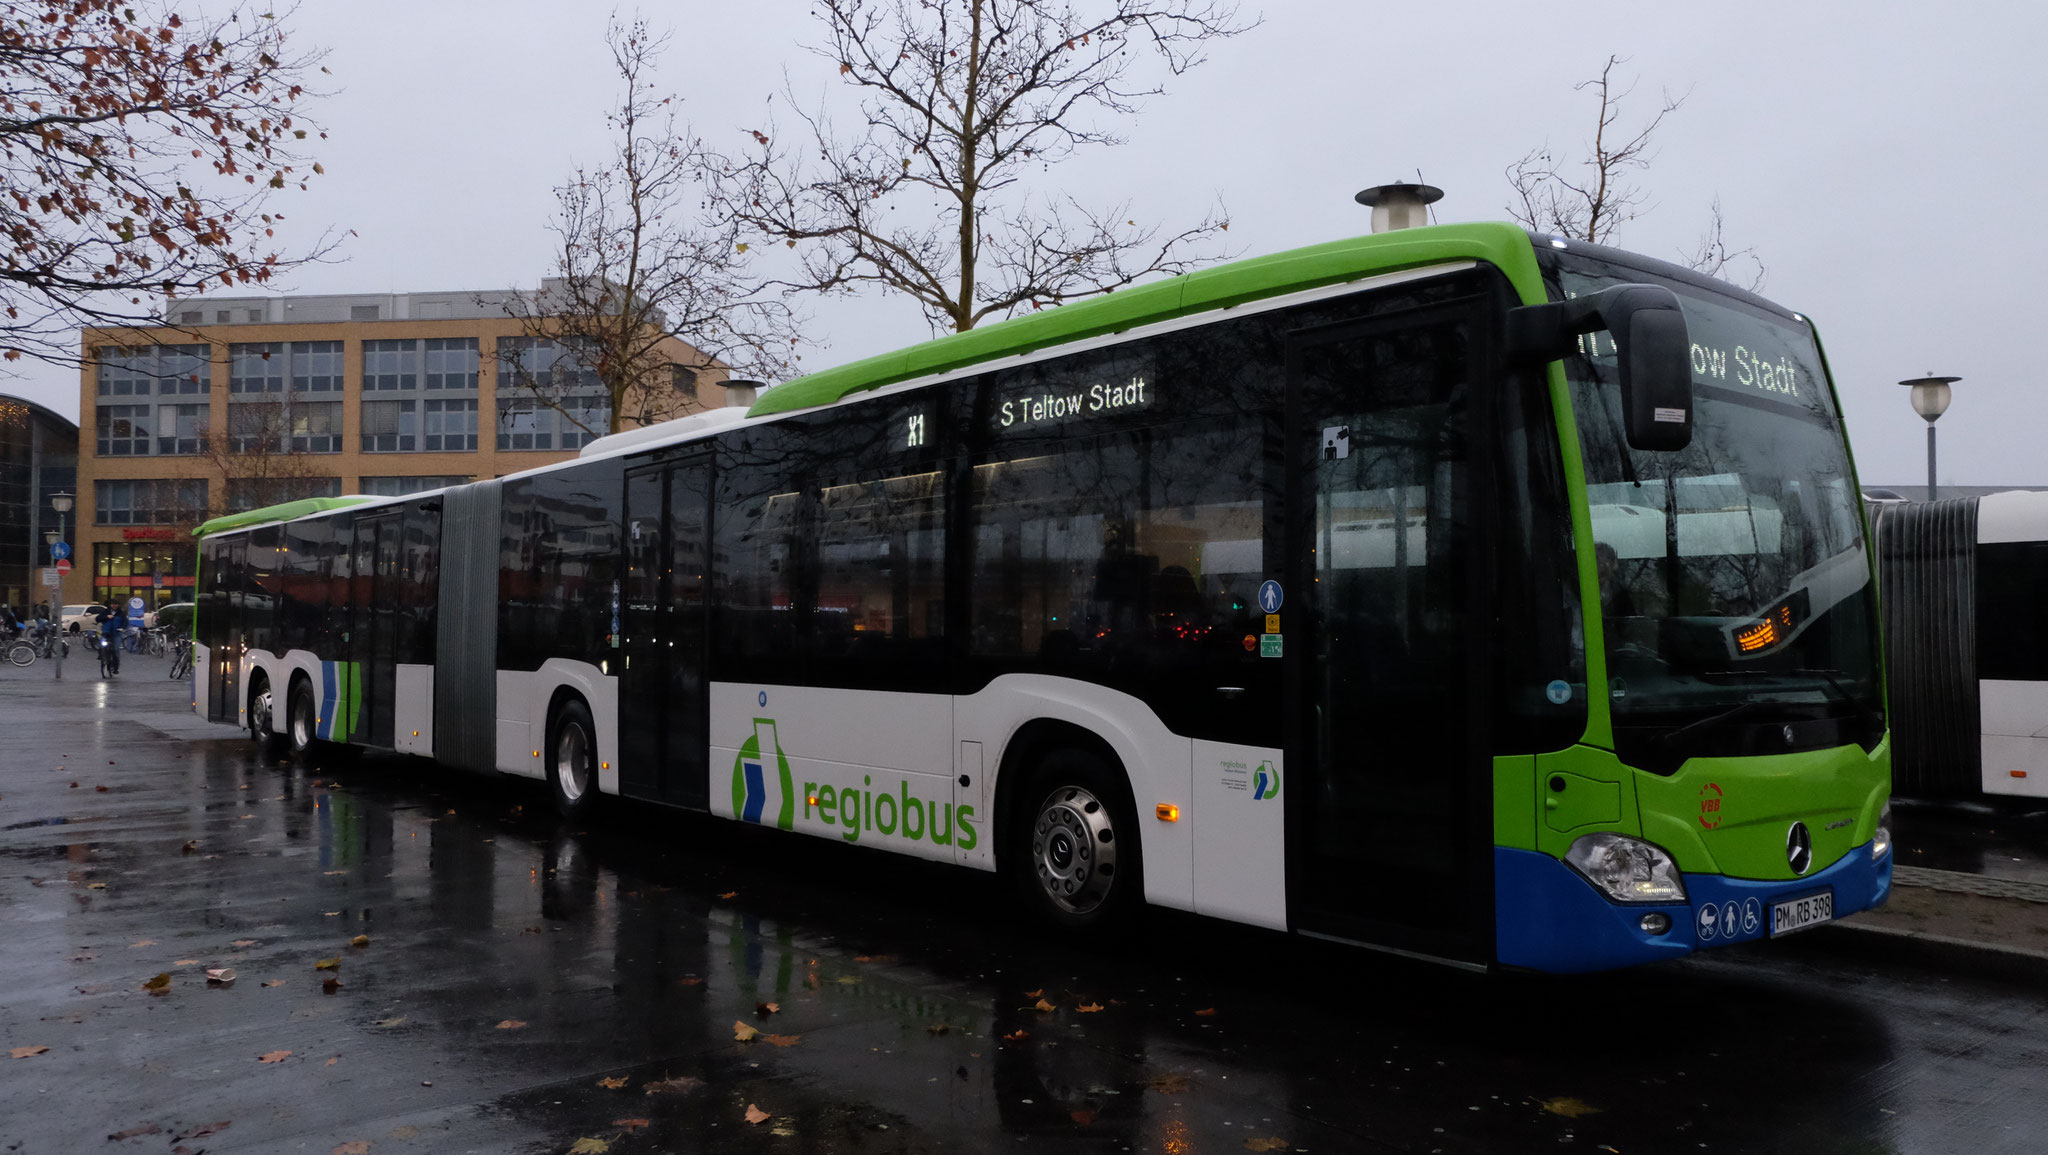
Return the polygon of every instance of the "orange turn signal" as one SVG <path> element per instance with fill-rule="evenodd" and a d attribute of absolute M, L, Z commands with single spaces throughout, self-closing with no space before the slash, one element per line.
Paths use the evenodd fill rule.
<path fill-rule="evenodd" d="M 1167 822 L 1177 822 L 1179 817 L 1179 809 L 1177 805 L 1168 803 L 1158 803 L 1155 809 L 1156 816 L 1159 820 Z"/>

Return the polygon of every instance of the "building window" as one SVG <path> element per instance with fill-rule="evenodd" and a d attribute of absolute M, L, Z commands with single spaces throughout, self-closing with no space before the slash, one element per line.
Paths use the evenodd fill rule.
<path fill-rule="evenodd" d="M 365 340 L 362 344 L 362 386 L 365 391 L 410 391 L 418 388 L 420 364 L 419 341 L 412 339 L 397 340 Z"/>
<path fill-rule="evenodd" d="M 280 451 L 285 432 L 285 407 L 283 401 L 248 402 L 232 402 L 228 409 L 228 428 L 230 451 L 236 453 L 259 453 Z"/>
<path fill-rule="evenodd" d="M 497 448 L 503 450 L 546 450 L 578 448 L 601 436 L 609 421 L 609 399 L 600 393 L 564 397 L 560 411 L 535 398 L 499 397 Z"/>
<path fill-rule="evenodd" d="M 207 452 L 210 417 L 210 404 L 159 405 L 157 416 L 158 429 L 157 450 L 158 455 L 193 455 Z"/>
<path fill-rule="evenodd" d="M 424 341 L 425 375 L 425 389 L 430 390 L 457 391 L 475 391 L 478 386 L 478 342 L 476 338 L 429 338 Z"/>
<path fill-rule="evenodd" d="M 204 395 L 210 390 L 211 371 L 210 346 L 204 344 L 130 347 L 103 347 L 96 350 L 97 394 L 104 397 L 162 395 Z"/>
<path fill-rule="evenodd" d="M 358 491 L 364 495 L 389 497 L 406 495 L 468 483 L 475 479 L 471 475 L 446 475 L 442 476 L 360 476 Z"/>
<path fill-rule="evenodd" d="M 340 392 L 343 388 L 343 341 L 317 341 L 313 342 L 291 342 L 290 347 L 290 376 L 292 389 L 296 392 Z"/>
<path fill-rule="evenodd" d="M 267 477 L 263 478 L 229 478 L 227 482 L 227 512 L 236 513 L 308 498 L 337 497 L 341 495 L 341 479 L 337 477 Z"/>
<path fill-rule="evenodd" d="M 380 305 L 352 305 L 350 321 L 377 321 L 380 317 Z"/>
<path fill-rule="evenodd" d="M 124 604 L 129 597 L 141 597 L 152 610 L 171 603 L 192 601 L 197 546 L 186 541 L 95 542 L 93 600 L 108 605 Z M 168 536 L 171 531 L 158 531 Z"/>
<path fill-rule="evenodd" d="M 96 417 L 96 451 L 101 456 L 129 456 L 148 455 L 151 450 L 150 427 L 152 406 L 146 405 L 99 405 Z"/>
<path fill-rule="evenodd" d="M 411 400 L 366 401 L 361 404 L 362 446 L 363 452 L 409 452 L 417 449 L 419 417 L 417 410 L 418 403 Z"/>
<path fill-rule="evenodd" d="M 284 343 L 279 342 L 239 343 L 230 346 L 230 394 L 284 392 L 287 366 Z"/>
<path fill-rule="evenodd" d="M 209 483 L 203 479 L 141 479 L 113 481 L 101 480 L 94 483 L 94 521 L 96 525 L 141 525 L 194 523 L 205 519 Z"/>
<path fill-rule="evenodd" d="M 339 401 L 323 402 L 295 401 L 288 406 L 286 417 L 289 427 L 288 451 L 292 452 L 315 453 L 341 453 L 343 404 Z"/>
<path fill-rule="evenodd" d="M 429 399 L 424 402 L 424 450 L 431 452 L 475 451 L 478 447 L 478 402 L 474 399 Z"/>

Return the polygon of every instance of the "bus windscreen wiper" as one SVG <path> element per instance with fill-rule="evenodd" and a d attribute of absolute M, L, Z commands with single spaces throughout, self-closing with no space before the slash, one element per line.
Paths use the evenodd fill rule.
<path fill-rule="evenodd" d="M 1844 671 L 1819 669 L 1797 669 L 1791 672 L 1798 676 L 1811 676 L 1819 679 L 1827 685 L 1839 699 L 1850 706 L 1860 720 L 1882 733 L 1885 723 L 1881 715 L 1847 691 L 1836 678 Z"/>
<path fill-rule="evenodd" d="M 1660 736 L 1657 741 L 1667 749 L 1675 748 L 1687 737 L 1755 712 L 1767 706 L 1779 704 L 1763 699 L 1750 699 L 1733 707 L 1697 720 Z"/>

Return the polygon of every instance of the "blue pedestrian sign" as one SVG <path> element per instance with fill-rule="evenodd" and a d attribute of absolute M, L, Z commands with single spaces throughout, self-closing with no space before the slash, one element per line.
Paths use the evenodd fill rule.
<path fill-rule="evenodd" d="M 51 559 L 53 562 L 69 558 L 71 553 L 68 543 L 59 541 L 50 546 Z"/>
<path fill-rule="evenodd" d="M 1283 590 L 1279 582 L 1272 580 L 1267 580 L 1258 588 L 1257 599 L 1262 612 L 1269 614 L 1278 613 L 1284 600 Z"/>

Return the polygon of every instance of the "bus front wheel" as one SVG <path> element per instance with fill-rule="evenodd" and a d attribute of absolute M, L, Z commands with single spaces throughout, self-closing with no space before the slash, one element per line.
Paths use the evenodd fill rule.
<path fill-rule="evenodd" d="M 272 716 L 275 708 L 272 691 L 268 680 L 259 680 L 250 698 L 247 716 L 247 724 L 250 737 L 263 752 L 268 753 L 274 751 L 278 744 Z"/>
<path fill-rule="evenodd" d="M 588 813 L 597 795 L 595 770 L 597 766 L 595 732 L 589 712 L 581 701 L 571 699 L 559 707 L 550 727 L 550 756 L 548 764 L 548 779 L 558 812 L 565 818 L 579 818 Z"/>
<path fill-rule="evenodd" d="M 1050 753 L 1035 771 L 1014 813 L 1009 843 L 1012 881 L 1024 902 L 1040 918 L 1058 928 L 1077 931 L 1115 928 L 1142 906 L 1143 890 L 1136 825 L 1120 775 L 1101 757 L 1085 750 L 1065 749 Z"/>

